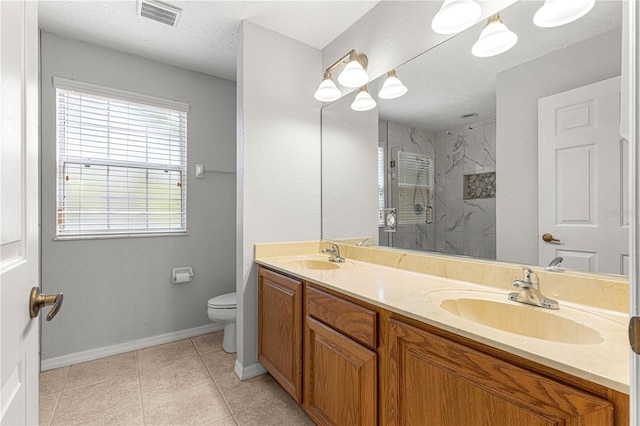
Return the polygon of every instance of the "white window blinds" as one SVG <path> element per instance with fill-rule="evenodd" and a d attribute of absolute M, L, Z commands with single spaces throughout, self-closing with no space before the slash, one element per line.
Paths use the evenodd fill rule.
<path fill-rule="evenodd" d="M 186 232 L 187 113 L 185 108 L 177 109 L 127 100 L 121 91 L 113 91 L 117 98 L 107 97 L 109 89 L 94 90 L 94 86 L 86 85 L 86 92 L 81 91 L 84 87 L 68 89 L 68 81 L 56 85 L 57 101 L 57 140 L 58 156 L 57 237 L 108 236 Z"/>
<path fill-rule="evenodd" d="M 385 198 L 385 162 L 384 147 L 378 147 L 378 226 L 384 226 L 384 220 Z"/>
<path fill-rule="evenodd" d="M 425 222 L 430 223 L 430 213 L 432 209 L 433 185 L 433 172 L 432 159 L 424 155 L 400 151 L 398 154 L 398 225 L 405 225 L 423 223 Z"/>

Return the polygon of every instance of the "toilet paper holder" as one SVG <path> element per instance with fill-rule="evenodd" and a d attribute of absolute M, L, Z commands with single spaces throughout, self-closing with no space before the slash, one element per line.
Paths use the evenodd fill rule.
<path fill-rule="evenodd" d="M 185 267 L 178 267 L 172 268 L 172 283 L 180 283 L 191 282 L 193 278 L 194 273 L 193 271 L 193 267 L 189 266 Z"/>

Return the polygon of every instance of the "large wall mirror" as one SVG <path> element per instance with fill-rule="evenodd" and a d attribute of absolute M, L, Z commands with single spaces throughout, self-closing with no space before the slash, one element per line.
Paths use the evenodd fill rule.
<path fill-rule="evenodd" d="M 371 237 L 367 244 L 545 266 L 556 257 L 563 257 L 563 268 L 601 273 L 627 275 L 628 247 L 628 149 L 619 131 L 622 1 L 598 1 L 591 13 L 568 25 L 545 29 L 536 27 L 531 20 L 542 1 L 517 2 L 500 13 L 502 21 L 520 37 L 515 47 L 499 56 L 477 59 L 470 51 L 485 24 L 480 23 L 395 69 L 398 76 L 408 88 L 408 93 L 397 99 L 385 100 L 376 98 L 386 75 L 367 85 L 378 107 L 365 113 L 350 110 L 354 92 L 322 108 L 322 237 L 331 241 Z M 395 213 L 395 228 L 384 226 L 384 210 Z"/>

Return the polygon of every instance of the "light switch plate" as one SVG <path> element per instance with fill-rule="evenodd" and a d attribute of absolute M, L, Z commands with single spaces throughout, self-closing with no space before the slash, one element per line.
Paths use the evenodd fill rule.
<path fill-rule="evenodd" d="M 195 178 L 200 179 L 204 178 L 204 165 L 202 164 L 195 164 Z"/>

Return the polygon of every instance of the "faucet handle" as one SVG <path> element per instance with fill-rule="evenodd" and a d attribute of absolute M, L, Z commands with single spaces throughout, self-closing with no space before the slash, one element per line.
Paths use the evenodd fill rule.
<path fill-rule="evenodd" d="M 530 283 L 522 280 L 515 280 L 511 283 L 513 287 L 525 289 L 526 288 L 530 288 Z"/>
<path fill-rule="evenodd" d="M 545 267 L 545 271 L 557 272 L 561 272 L 565 269 L 560 266 L 563 260 L 563 257 L 559 256 L 558 256 L 551 261 L 547 267 Z"/>
<path fill-rule="evenodd" d="M 532 272 L 530 268 L 526 267 L 523 267 L 523 281 L 530 283 L 532 282 L 531 277 Z"/>

